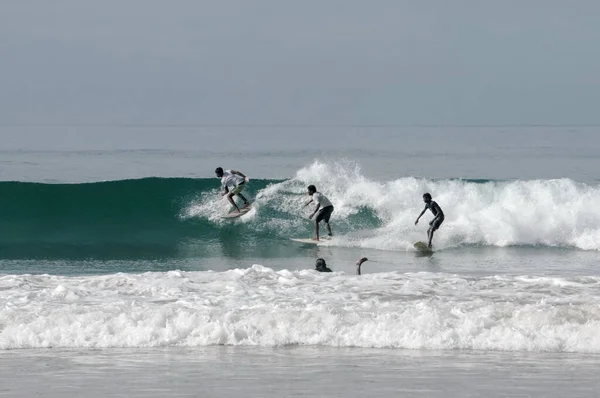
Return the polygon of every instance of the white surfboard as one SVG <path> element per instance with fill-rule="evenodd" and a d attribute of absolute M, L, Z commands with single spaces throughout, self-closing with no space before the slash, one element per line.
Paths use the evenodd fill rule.
<path fill-rule="evenodd" d="M 330 241 L 332 240 L 330 239 L 324 238 L 320 238 L 322 239 L 318 241 L 310 238 L 290 238 L 290 240 L 301 243 L 307 244 L 311 244 L 316 245 Z"/>
<path fill-rule="evenodd" d="M 227 214 L 221 216 L 221 218 L 229 219 L 236 218 L 237 218 L 246 214 L 251 210 L 251 207 L 240 208 L 240 212 L 231 212 Z"/>
<path fill-rule="evenodd" d="M 318 241 L 317 241 L 310 238 L 290 238 L 290 240 L 301 243 L 308 244 L 312 244 L 316 245 L 322 242 Z"/>
<path fill-rule="evenodd" d="M 433 250 L 427 246 L 428 245 L 423 242 L 420 241 L 415 243 L 413 245 L 419 252 L 424 253 L 433 253 Z"/>

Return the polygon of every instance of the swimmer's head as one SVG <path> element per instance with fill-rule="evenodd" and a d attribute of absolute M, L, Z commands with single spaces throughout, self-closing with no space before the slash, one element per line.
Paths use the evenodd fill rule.
<path fill-rule="evenodd" d="M 326 268 L 326 263 L 324 259 L 320 258 L 316 260 L 315 268 L 318 269 L 316 270 Z"/>

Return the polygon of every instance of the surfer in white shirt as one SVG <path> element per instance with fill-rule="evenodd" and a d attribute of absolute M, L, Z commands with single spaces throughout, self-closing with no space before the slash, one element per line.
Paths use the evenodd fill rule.
<path fill-rule="evenodd" d="M 313 213 L 309 217 L 311 220 L 316 213 L 317 215 L 314 221 L 315 229 L 315 236 L 312 240 L 319 240 L 319 225 L 320 221 L 325 221 L 329 237 L 333 236 L 331 228 L 329 221 L 330 217 L 334 210 L 334 208 L 332 204 L 327 197 L 318 191 L 314 185 L 310 185 L 308 188 L 308 193 L 311 198 L 309 202 L 305 204 L 305 207 L 314 201 L 317 205 Z"/>
<path fill-rule="evenodd" d="M 221 167 L 217 167 L 215 171 L 217 177 L 221 179 L 221 183 L 223 188 L 222 196 L 227 195 L 228 201 L 236 208 L 235 212 L 240 212 L 240 209 L 234 201 L 233 196 L 236 195 L 240 197 L 244 202 L 244 207 L 249 207 L 250 203 L 241 193 L 248 179 L 243 173 L 233 170 L 228 170 L 224 171 Z"/>

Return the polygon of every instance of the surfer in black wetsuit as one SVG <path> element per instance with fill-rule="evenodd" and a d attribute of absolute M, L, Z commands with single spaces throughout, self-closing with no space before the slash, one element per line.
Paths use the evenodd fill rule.
<path fill-rule="evenodd" d="M 444 214 L 440 206 L 434 201 L 429 193 L 426 193 L 423 195 L 423 199 L 426 204 L 424 209 L 420 214 L 414 224 L 417 225 L 420 218 L 426 211 L 428 209 L 433 213 L 434 219 L 429 223 L 430 227 L 427 232 L 429 241 L 428 242 L 428 247 L 431 248 L 432 244 L 433 235 L 434 233 L 444 221 Z"/>

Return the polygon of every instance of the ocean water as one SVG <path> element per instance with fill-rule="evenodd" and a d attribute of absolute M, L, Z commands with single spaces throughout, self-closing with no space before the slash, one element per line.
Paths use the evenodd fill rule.
<path fill-rule="evenodd" d="M 0 396 L 264 396 L 576 396 L 595 397 L 599 386 L 595 374 L 600 358 L 600 208 L 596 205 L 600 192 L 600 135 L 597 127 L 216 126 L 3 126 L 0 175 Z M 314 184 L 334 202 L 333 239 L 318 246 L 293 243 L 289 237 L 310 237 L 313 229 L 305 204 L 308 184 Z M 240 170 L 251 177 L 247 192 L 254 204 L 250 213 L 232 221 L 220 218 L 230 207 L 219 195 L 219 182 L 212 173 L 217 166 Z M 425 256 L 415 251 L 412 243 L 425 239 L 429 213 L 415 226 L 425 192 L 430 192 L 446 213 L 446 220 L 434 237 L 434 254 Z M 324 258 L 334 273 L 322 274 L 312 269 L 317 258 Z M 357 276 L 354 261 L 364 256 L 369 258 Z"/>

